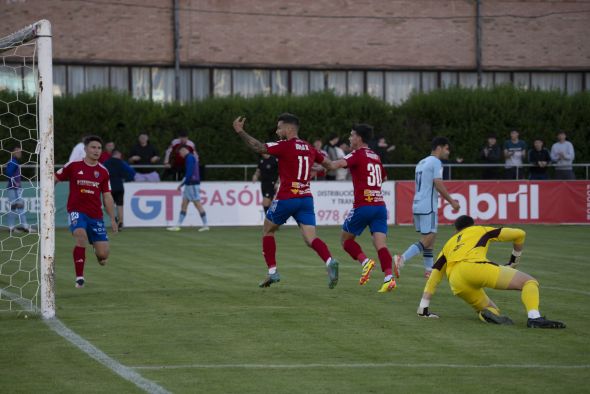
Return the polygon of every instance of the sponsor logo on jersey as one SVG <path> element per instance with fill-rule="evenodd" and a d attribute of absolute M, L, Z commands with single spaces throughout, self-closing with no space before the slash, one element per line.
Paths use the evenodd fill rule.
<path fill-rule="evenodd" d="M 100 174 L 100 172 L 98 171 L 94 171 L 94 174 L 95 178 L 99 178 Z"/>
<path fill-rule="evenodd" d="M 80 170 L 78 173 L 78 175 L 83 175 L 83 170 Z"/>

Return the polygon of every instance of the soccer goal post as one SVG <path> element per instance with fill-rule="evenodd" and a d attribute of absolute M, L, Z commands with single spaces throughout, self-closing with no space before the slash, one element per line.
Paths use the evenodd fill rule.
<path fill-rule="evenodd" d="M 47 319 L 55 316 L 54 260 L 55 252 L 54 154 L 52 52 L 51 26 L 48 20 L 42 20 L 0 39 L 0 157 L 2 165 L 2 174 L 0 220 L 0 311 L 11 311 L 22 310 L 41 313 L 42 317 Z"/>

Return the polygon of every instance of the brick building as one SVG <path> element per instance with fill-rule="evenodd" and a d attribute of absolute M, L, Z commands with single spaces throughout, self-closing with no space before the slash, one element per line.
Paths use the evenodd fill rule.
<path fill-rule="evenodd" d="M 110 87 L 127 91 L 139 98 L 167 101 L 175 99 L 175 59 L 179 61 L 179 100 L 200 99 L 211 95 L 302 94 L 331 88 L 338 94 L 370 94 L 394 103 L 402 102 L 413 90 L 423 91 L 455 85 L 473 87 L 480 83 L 483 87 L 509 82 L 526 88 L 559 89 L 572 93 L 590 89 L 590 2 L 581 0 L 481 0 L 478 14 L 477 0 L 284 0 L 178 0 L 178 16 L 175 24 L 173 0 L 3 0 L 0 4 L 0 37 L 40 19 L 49 19 L 53 27 L 54 73 L 55 95 L 74 94 L 97 87 Z M 10 77 L 0 66 L 0 90 Z M 175 25 L 178 32 L 178 51 L 175 51 Z"/>

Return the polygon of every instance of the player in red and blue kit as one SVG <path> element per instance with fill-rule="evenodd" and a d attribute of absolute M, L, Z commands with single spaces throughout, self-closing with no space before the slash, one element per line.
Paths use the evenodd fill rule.
<path fill-rule="evenodd" d="M 371 232 L 374 246 L 377 252 L 385 278 L 379 292 L 390 292 L 396 287 L 396 282 L 392 274 L 392 257 L 386 245 L 387 225 L 387 212 L 381 188 L 386 175 L 379 156 L 368 147 L 368 142 L 373 138 L 373 128 L 368 124 L 358 124 L 353 126 L 349 138 L 353 151 L 342 159 L 331 162 L 330 169 L 349 168 L 352 178 L 354 190 L 354 199 L 353 208 L 349 213 L 343 224 L 341 240 L 345 251 L 362 265 L 362 274 L 358 284 L 363 285 L 369 281 L 371 272 L 374 267 L 375 262 L 364 254 L 360 246 L 355 240 L 364 230 L 368 226 Z"/>
<path fill-rule="evenodd" d="M 273 283 L 280 282 L 280 277 L 276 267 L 276 244 L 274 234 L 290 217 L 294 218 L 298 224 L 303 237 L 306 244 L 314 250 L 326 264 L 329 279 L 328 284 L 330 289 L 334 288 L 338 281 L 338 262 L 332 256 L 326 244 L 316 236 L 316 225 L 313 199 L 309 183 L 312 167 L 316 163 L 326 166 L 332 163 L 308 143 L 298 138 L 299 120 L 295 115 L 286 113 L 279 116 L 276 133 L 282 141 L 264 144 L 246 133 L 244 129 L 245 117 L 237 117 L 233 123 L 233 128 L 251 149 L 259 154 L 268 154 L 278 158 L 280 186 L 277 195 L 266 215 L 263 230 L 263 253 L 268 269 L 268 274 L 265 280 L 258 285 L 262 287 L 268 287 Z"/>
<path fill-rule="evenodd" d="M 96 136 L 89 136 L 84 139 L 84 144 L 86 155 L 84 160 L 69 162 L 55 174 L 56 182 L 69 180 L 69 195 L 67 205 L 67 211 L 69 215 L 70 229 L 76 242 L 73 253 L 76 276 L 76 287 L 80 288 L 84 286 L 85 281 L 84 277 L 85 251 L 88 242 L 92 243 L 97 258 L 100 265 L 105 265 L 109 254 L 109 246 L 107 234 L 103 219 L 101 192 L 107 213 L 111 220 L 111 226 L 114 233 L 119 232 L 114 211 L 114 203 L 110 187 L 108 170 L 98 161 L 102 150 L 102 140 Z"/>

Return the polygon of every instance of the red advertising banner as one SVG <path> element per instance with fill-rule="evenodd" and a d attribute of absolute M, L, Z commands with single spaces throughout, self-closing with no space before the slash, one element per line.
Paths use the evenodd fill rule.
<path fill-rule="evenodd" d="M 439 204 L 438 215 L 439 223 L 450 224 L 460 215 L 470 215 L 480 224 L 539 223 L 590 224 L 590 181 L 445 181 L 445 185 L 452 197 L 459 201 L 461 208 L 458 212 L 453 212 L 452 207 L 443 199 L 439 197 Z M 396 224 L 413 224 L 412 206 L 415 182 L 411 181 L 397 181 L 396 186 Z"/>

